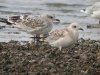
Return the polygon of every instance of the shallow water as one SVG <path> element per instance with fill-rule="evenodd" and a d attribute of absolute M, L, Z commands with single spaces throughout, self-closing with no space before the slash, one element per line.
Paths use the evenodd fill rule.
<path fill-rule="evenodd" d="M 98 0 L 25 0 L 27 1 L 23 0 L 0 0 L 0 17 L 2 18 L 4 18 L 2 17 L 7 18 L 7 16 L 23 14 L 27 13 L 29 14 L 33 13 L 31 14 L 43 13 L 48 12 L 56 15 L 61 21 L 61 23 L 57 25 L 54 25 L 54 28 L 52 29 L 59 28 L 66 26 L 70 23 L 74 22 L 78 22 L 82 25 L 80 26 L 83 27 L 84 31 L 80 31 L 80 38 L 82 37 L 86 39 L 90 38 L 91 39 L 100 40 L 100 28 L 95 28 L 89 29 L 88 30 L 86 26 L 89 24 L 98 24 L 98 20 L 94 19 L 90 17 L 85 16 L 84 14 L 80 12 L 80 9 L 83 9 L 91 5 L 95 2 L 100 1 Z M 10 40 L 28 41 L 33 40 L 29 37 L 32 37 L 32 35 L 28 34 L 27 33 L 20 30 L 16 28 L 12 28 L 11 26 L 7 26 L 6 24 L 2 23 L 0 23 L 1 28 L 0 31 L 0 42 L 4 41 L 6 42 Z M 2 26 L 5 26 L 5 28 L 3 27 L 2 29 Z"/>

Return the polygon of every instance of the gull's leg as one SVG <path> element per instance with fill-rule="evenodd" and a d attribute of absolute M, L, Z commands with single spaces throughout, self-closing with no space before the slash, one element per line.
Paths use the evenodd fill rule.
<path fill-rule="evenodd" d="M 33 36 L 29 38 L 32 38 L 34 43 L 36 44 L 36 34 Z"/>
<path fill-rule="evenodd" d="M 34 40 L 35 45 L 36 43 L 36 35 L 35 33 Z"/>
<path fill-rule="evenodd" d="M 40 49 L 39 48 L 39 42 L 40 38 L 39 35 L 36 34 L 32 37 L 31 37 L 34 41 L 34 45 L 36 50 Z"/>
<path fill-rule="evenodd" d="M 34 37 L 30 37 L 33 38 L 35 45 L 38 45 L 39 41 L 39 35 L 35 34 Z"/>
<path fill-rule="evenodd" d="M 40 40 L 40 35 L 37 34 L 36 37 L 36 44 L 38 47 Z"/>

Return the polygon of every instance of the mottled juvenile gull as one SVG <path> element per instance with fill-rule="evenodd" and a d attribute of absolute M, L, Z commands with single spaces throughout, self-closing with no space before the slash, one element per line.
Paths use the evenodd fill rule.
<path fill-rule="evenodd" d="M 79 24 L 77 23 L 73 23 L 68 26 L 68 27 L 61 29 L 58 30 L 58 29 L 51 32 L 49 36 L 47 37 L 45 41 L 49 43 L 51 46 L 59 48 L 61 51 L 62 47 L 67 47 L 75 43 L 78 39 L 79 34 L 78 30 L 84 30 L 81 28 L 79 28 Z"/>
<path fill-rule="evenodd" d="M 97 2 L 91 6 L 90 6 L 85 9 L 83 9 L 80 11 L 84 13 L 88 16 L 90 16 L 96 19 L 99 19 L 99 25 L 100 23 L 100 2 Z"/>
<path fill-rule="evenodd" d="M 50 32 L 52 28 L 53 23 L 55 20 L 59 22 L 61 20 L 55 19 L 55 16 L 53 15 L 48 14 L 44 14 L 42 15 L 38 15 L 34 16 L 30 15 L 25 15 L 18 17 L 20 16 L 13 16 L 8 19 L 8 21 L 15 24 L 14 26 L 22 29 L 23 30 L 28 32 L 28 33 L 40 35 L 41 34 L 48 34 L 48 32 Z"/>
<path fill-rule="evenodd" d="M 26 31 L 28 33 L 32 34 L 36 34 L 37 38 L 38 37 L 42 34 L 44 35 L 48 35 L 48 34 L 51 30 L 53 26 L 52 26 L 54 22 L 60 22 L 60 20 L 59 19 L 55 19 L 55 16 L 50 14 L 41 14 L 43 15 L 38 15 L 32 16 L 34 15 L 28 15 L 14 16 L 9 17 L 6 23 L 10 23 L 14 25 L 13 26 L 21 29 L 22 30 Z"/>

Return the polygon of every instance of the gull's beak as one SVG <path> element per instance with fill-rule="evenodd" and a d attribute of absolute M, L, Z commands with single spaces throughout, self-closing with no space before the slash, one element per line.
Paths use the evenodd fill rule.
<path fill-rule="evenodd" d="M 79 11 L 82 12 L 83 12 L 83 13 L 87 10 L 83 9 Z"/>
<path fill-rule="evenodd" d="M 54 19 L 54 21 L 52 22 L 56 23 L 60 23 L 60 20 L 58 19 Z"/>
<path fill-rule="evenodd" d="M 80 28 L 78 29 L 84 31 L 84 29 Z"/>

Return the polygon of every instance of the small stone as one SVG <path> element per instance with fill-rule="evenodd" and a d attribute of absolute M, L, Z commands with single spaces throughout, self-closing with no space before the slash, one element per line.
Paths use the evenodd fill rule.
<path fill-rule="evenodd" d="M 60 64 L 60 67 L 63 68 L 65 66 L 62 64 Z"/>
<path fill-rule="evenodd" d="M 84 52 L 83 54 L 80 54 L 80 57 L 81 59 L 86 61 L 87 60 L 87 56 Z"/>
<path fill-rule="evenodd" d="M 100 62 L 97 62 L 93 63 L 93 66 L 96 68 L 100 68 Z"/>
<path fill-rule="evenodd" d="M 32 63 L 36 62 L 36 60 L 29 60 L 30 63 Z"/>
<path fill-rule="evenodd" d="M 27 56 L 30 56 L 32 54 L 30 53 L 26 53 Z"/>
<path fill-rule="evenodd" d="M 80 58 L 80 55 L 74 55 L 73 58 L 78 59 Z"/>
<path fill-rule="evenodd" d="M 5 54 L 8 53 L 4 51 L 0 53 Z"/>

